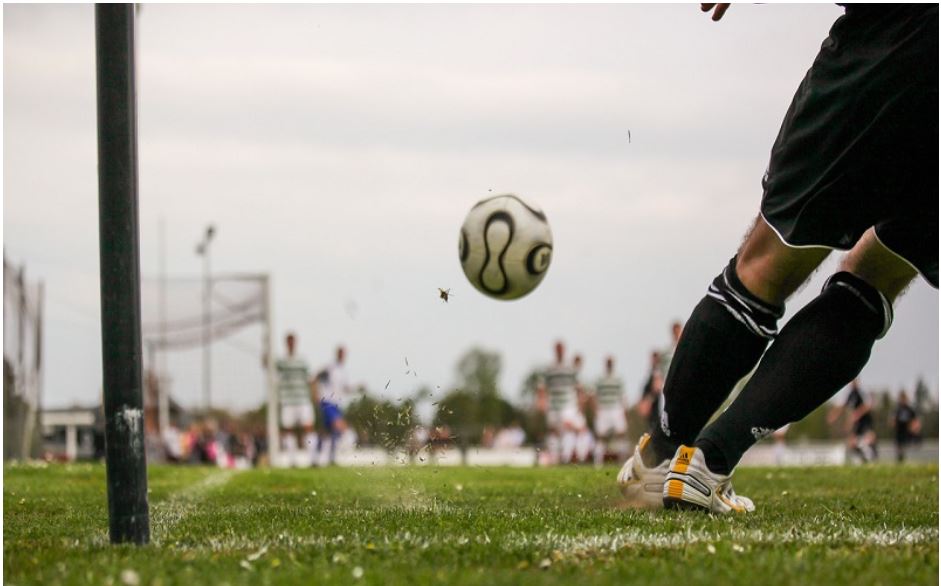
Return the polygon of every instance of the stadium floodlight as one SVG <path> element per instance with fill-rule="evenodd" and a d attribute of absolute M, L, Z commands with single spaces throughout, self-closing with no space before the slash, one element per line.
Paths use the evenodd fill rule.
<path fill-rule="evenodd" d="M 135 55 L 135 16 L 132 4 L 97 4 L 95 8 L 97 89 L 100 270 L 103 376 L 109 533 L 111 543 L 148 544 L 150 535 L 143 420 L 141 315 L 140 292 Z"/>
<path fill-rule="evenodd" d="M 203 333 L 202 341 L 203 351 L 203 379 L 204 407 L 207 412 L 211 409 L 211 314 L 212 284 L 211 280 L 209 246 L 216 232 L 215 226 L 211 224 L 206 228 L 203 240 L 197 244 L 196 254 L 203 257 Z"/>

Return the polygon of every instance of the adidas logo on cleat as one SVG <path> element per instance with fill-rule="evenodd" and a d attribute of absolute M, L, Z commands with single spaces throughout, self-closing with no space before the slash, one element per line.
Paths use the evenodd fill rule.
<path fill-rule="evenodd" d="M 679 472 L 685 472 L 685 468 L 690 464 L 692 457 L 695 451 L 695 448 L 689 448 L 681 445 L 677 458 L 676 462 L 676 466 L 680 468 Z"/>

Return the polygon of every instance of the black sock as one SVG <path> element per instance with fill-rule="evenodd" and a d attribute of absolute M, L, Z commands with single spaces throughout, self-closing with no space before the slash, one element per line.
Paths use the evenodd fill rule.
<path fill-rule="evenodd" d="M 708 420 L 725 400 L 738 381 L 752 370 L 776 332 L 776 323 L 785 309 L 767 304 L 748 292 L 735 273 L 735 257 L 710 286 L 707 294 L 696 307 L 685 325 L 669 369 L 664 388 L 664 405 L 660 426 L 653 431 L 648 466 L 672 457 L 680 444 L 691 445 Z"/>
<path fill-rule="evenodd" d="M 757 441 L 788 423 L 800 420 L 826 401 L 857 376 L 868 360 L 874 341 L 884 335 L 892 318 L 891 306 L 877 290 L 861 279 L 847 272 L 840 272 L 827 281 L 821 294 L 793 317 L 785 326 L 762 360 L 754 375 L 726 411 L 702 432 L 695 445 L 703 450 L 708 467 L 714 472 L 727 475 L 735 467 L 746 450 Z"/>

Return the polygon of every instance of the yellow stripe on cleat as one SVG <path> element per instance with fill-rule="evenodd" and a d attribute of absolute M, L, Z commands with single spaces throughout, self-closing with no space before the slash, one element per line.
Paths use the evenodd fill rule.
<path fill-rule="evenodd" d="M 682 498 L 683 488 L 683 484 L 681 481 L 673 479 L 675 480 L 669 480 L 667 484 L 667 496 L 671 498 L 675 498 L 679 499 Z"/>
<path fill-rule="evenodd" d="M 733 502 L 727 498 L 722 494 L 718 494 L 719 498 L 728 506 L 734 511 L 741 513 L 747 512 L 744 507 Z"/>
<path fill-rule="evenodd" d="M 645 449 L 651 438 L 650 433 L 644 433 L 639 442 L 638 451 L 642 452 Z"/>

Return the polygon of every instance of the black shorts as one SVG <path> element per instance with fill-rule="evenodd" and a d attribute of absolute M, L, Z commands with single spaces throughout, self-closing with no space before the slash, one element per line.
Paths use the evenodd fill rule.
<path fill-rule="evenodd" d="M 857 437 L 861 437 L 870 431 L 874 429 L 874 423 L 871 415 L 865 415 L 852 425 L 852 434 Z"/>
<path fill-rule="evenodd" d="M 763 184 L 762 215 L 787 245 L 799 247 L 819 246 L 844 250 L 852 248 L 865 231 L 874 226 L 879 241 L 918 270 L 936 289 L 938 285 L 938 145 L 939 135 L 938 50 L 938 5 L 855 5 L 835 22 L 813 65 L 798 88 L 774 144 Z"/>

